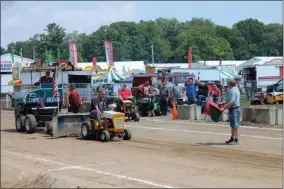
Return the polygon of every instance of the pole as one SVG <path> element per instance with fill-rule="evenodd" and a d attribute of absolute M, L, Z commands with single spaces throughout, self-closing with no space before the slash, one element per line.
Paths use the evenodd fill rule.
<path fill-rule="evenodd" d="M 152 55 L 152 64 L 154 68 L 154 51 L 153 44 L 151 45 Z"/>
<path fill-rule="evenodd" d="M 59 106 L 60 102 L 59 104 L 60 98 L 59 91 L 59 87 L 58 72 L 58 66 L 56 66 L 56 73 L 57 87 L 57 116 L 59 113 Z"/>

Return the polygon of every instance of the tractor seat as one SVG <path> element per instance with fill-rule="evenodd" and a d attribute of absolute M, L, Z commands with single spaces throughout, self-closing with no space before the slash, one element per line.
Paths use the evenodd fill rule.
<path fill-rule="evenodd" d="M 132 103 L 132 101 L 128 100 L 124 100 L 121 102 L 126 103 Z"/>

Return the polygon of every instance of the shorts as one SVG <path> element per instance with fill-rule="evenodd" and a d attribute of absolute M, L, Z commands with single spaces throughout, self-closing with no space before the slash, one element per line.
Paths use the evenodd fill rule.
<path fill-rule="evenodd" d="M 228 113 L 229 117 L 230 125 L 231 128 L 239 128 L 240 122 L 240 108 L 235 108 L 237 109 L 230 109 Z"/>

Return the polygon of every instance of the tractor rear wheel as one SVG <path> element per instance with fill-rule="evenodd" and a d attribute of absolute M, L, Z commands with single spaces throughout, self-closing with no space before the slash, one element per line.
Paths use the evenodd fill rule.
<path fill-rule="evenodd" d="M 25 132 L 26 130 L 24 123 L 25 123 L 25 116 L 21 115 L 17 115 L 19 116 L 16 116 L 16 120 L 15 123 L 17 132 Z"/>
<path fill-rule="evenodd" d="M 25 117 L 25 121 L 24 123 L 26 131 L 28 134 L 32 134 L 36 132 L 37 124 L 37 122 L 35 116 L 31 114 L 29 114 Z"/>

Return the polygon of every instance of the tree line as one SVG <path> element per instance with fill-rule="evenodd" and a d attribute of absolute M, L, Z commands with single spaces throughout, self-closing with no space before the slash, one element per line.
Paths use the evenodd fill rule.
<path fill-rule="evenodd" d="M 122 21 L 102 26 L 97 30 L 90 34 L 80 33 L 76 31 L 67 34 L 66 29 L 55 23 L 48 24 L 44 30 L 44 33 L 36 34 L 27 40 L 9 43 L 7 49 L 1 48 L 1 54 L 13 51 L 16 55 L 20 54 L 21 48 L 23 57 L 46 60 L 46 56 L 52 56 L 53 60 L 60 59 L 68 59 L 69 55 L 68 42 L 73 42 L 77 44 L 79 62 L 91 62 L 93 57 L 97 57 L 97 61 L 106 61 L 105 56 L 104 41 L 110 41 L 113 43 L 114 55 L 114 61 L 144 61 L 147 63 L 152 62 L 152 57 L 151 46 L 153 43 L 155 63 L 183 63 L 187 62 L 187 49 L 192 46 L 193 62 L 201 60 L 228 60 L 246 60 L 256 56 L 283 56 L 283 25 L 276 23 L 266 24 L 256 19 L 251 18 L 237 22 L 230 28 L 225 26 L 217 25 L 209 19 L 199 18 L 194 18 L 189 21 L 181 22 L 174 18 L 171 19 L 159 18 L 153 21 L 140 21 L 139 23 Z"/>

